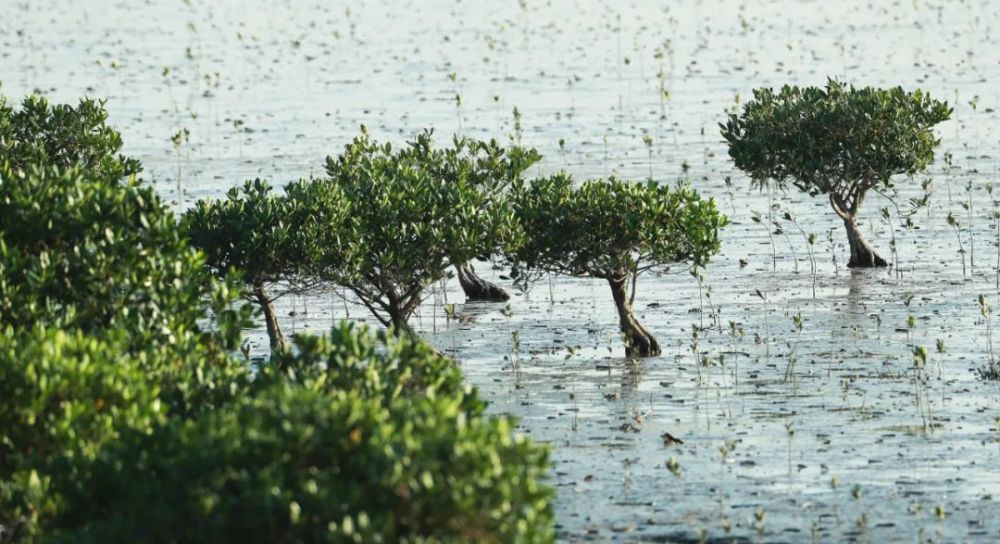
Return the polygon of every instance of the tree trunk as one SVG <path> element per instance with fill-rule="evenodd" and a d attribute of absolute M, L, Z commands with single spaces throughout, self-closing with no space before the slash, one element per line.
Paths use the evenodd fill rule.
<path fill-rule="evenodd" d="M 661 351 L 659 344 L 652 334 L 644 327 L 634 315 L 627 294 L 627 280 L 610 278 L 608 280 L 619 316 L 620 328 L 626 343 L 626 355 L 642 357 L 659 355 Z"/>
<path fill-rule="evenodd" d="M 286 342 L 279 325 L 271 299 L 267 295 L 263 286 L 256 286 L 254 292 L 257 300 L 263 311 L 270 343 L 270 347 L 273 352 L 285 351 L 287 347 Z"/>
<path fill-rule="evenodd" d="M 847 232 L 850 249 L 850 259 L 847 266 L 851 268 L 885 267 L 888 263 L 880 256 L 879 256 L 863 237 L 857 224 L 855 217 L 850 216 L 843 219 Z"/>
<path fill-rule="evenodd" d="M 459 281 L 468 300 L 473 301 L 502 302 L 507 301 L 510 297 L 503 289 L 495 284 L 482 279 L 475 272 L 469 263 L 464 263 L 456 266 L 457 273 Z"/>
<path fill-rule="evenodd" d="M 412 332 L 406 320 L 405 311 L 401 308 L 394 306 L 387 309 L 387 310 L 392 328 L 392 332 L 398 337 L 404 336 Z"/>

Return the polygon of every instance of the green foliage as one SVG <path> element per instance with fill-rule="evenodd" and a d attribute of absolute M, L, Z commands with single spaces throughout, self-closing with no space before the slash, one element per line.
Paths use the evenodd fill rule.
<path fill-rule="evenodd" d="M 405 395 L 424 395 L 428 394 L 464 397 L 463 410 L 469 415 L 480 415 L 485 406 L 463 381 L 460 370 L 453 360 L 440 355 L 427 343 L 408 335 L 396 336 L 383 330 L 373 334 L 364 326 L 344 322 L 332 329 L 329 337 L 305 336 L 296 337 L 296 350 L 292 353 L 277 354 L 272 360 L 272 364 L 261 369 L 257 383 L 269 383 L 276 380 L 292 381 L 305 387 L 329 392 L 354 389 L 366 396 L 383 398 L 387 403 Z"/>
<path fill-rule="evenodd" d="M 25 329 L 37 323 L 94 331 L 109 328 L 129 329 L 133 345 L 141 345 L 150 339 L 181 340 L 187 335 L 201 334 L 197 322 L 213 309 L 223 320 L 239 326 L 243 318 L 225 310 L 235 293 L 225 281 L 212 280 L 204 270 L 204 257 L 188 245 L 172 213 L 163 205 L 153 190 L 88 171 L 30 167 L 28 171 L 16 171 L 8 167 L 0 167 L 0 324 Z M 235 341 L 232 330 L 226 329 L 227 342 Z"/>
<path fill-rule="evenodd" d="M 517 146 L 503 147 L 495 140 L 485 141 L 454 137 L 450 148 L 435 149 L 432 144 L 432 131 L 425 131 L 412 143 L 409 152 L 403 151 L 410 159 L 420 161 L 424 168 L 433 176 L 446 182 L 465 181 L 475 186 L 480 192 L 491 196 L 500 194 L 521 181 L 524 172 L 543 158 L 535 149 Z"/>
<path fill-rule="evenodd" d="M 683 184 L 673 188 L 653 182 L 635 183 L 614 179 L 587 181 L 575 188 L 572 178 L 565 173 L 537 179 L 517 190 L 514 197 L 516 214 L 522 230 L 530 234 L 525 243 L 507 256 L 519 278 L 526 278 L 539 271 L 611 279 L 623 279 L 628 275 L 683 262 L 696 266 L 702 265 L 720 249 L 718 230 L 727 224 L 727 219 L 718 212 L 713 199 L 702 199 L 692 187 Z"/>
<path fill-rule="evenodd" d="M 338 187 L 313 181 L 300 181 L 287 185 L 285 195 L 275 194 L 267 182 L 257 179 L 228 190 L 226 200 L 201 200 L 183 216 L 185 229 L 193 245 L 205 252 L 209 270 L 220 278 L 234 271 L 238 272 L 246 285 L 243 298 L 260 306 L 264 314 L 273 352 L 285 350 L 285 342 L 272 303 L 286 294 L 304 289 L 314 284 L 322 266 L 346 267 L 341 263 L 331 264 L 331 254 L 341 260 L 350 255 L 341 249 L 340 237 L 348 207 Z"/>
<path fill-rule="evenodd" d="M 343 239 L 351 241 L 342 249 L 349 257 L 333 255 L 325 274 L 333 281 L 350 289 L 384 325 L 405 329 L 407 319 L 419 305 L 426 287 L 445 276 L 447 267 L 495 254 L 505 241 L 512 241 L 521 236 L 502 191 L 539 157 L 535 152 L 514 148 L 506 151 L 493 142 L 486 143 L 457 138 L 450 149 L 434 149 L 430 132 L 421 133 L 415 141 L 395 150 L 388 144 L 377 144 L 363 132 L 337 159 L 327 158 L 327 172 L 332 183 L 341 188 L 351 207 Z"/>
<path fill-rule="evenodd" d="M 605 279 L 609 284 L 619 318 L 627 355 L 654 356 L 661 354 L 660 346 L 652 334 L 641 324 L 632 311 L 638 275 L 649 270 L 663 270 L 676 263 L 685 263 L 692 267 L 701 266 L 720 249 L 718 230 L 727 224 L 727 219 L 717 211 L 714 199 L 703 200 L 693 188 L 683 185 L 673 188 L 653 182 L 632 183 L 615 179 L 589 180 L 576 188 L 569 174 L 558 174 L 516 187 L 513 196 L 515 215 L 523 232 L 530 233 L 524 243 L 507 250 L 505 257 L 512 267 L 512 275 L 518 283 L 527 284 L 546 272 Z M 632 287 L 631 297 L 626 293 L 629 282 Z"/>
<path fill-rule="evenodd" d="M 256 179 L 229 190 L 224 200 L 201 200 L 185 214 L 184 223 L 192 244 L 204 252 L 210 269 L 218 276 L 223 277 L 232 269 L 238 270 L 246 284 L 256 287 L 282 282 L 293 283 L 305 280 L 311 272 L 315 272 L 315 264 L 324 249 L 313 237 L 318 233 L 316 212 L 326 212 L 324 219 L 336 233 L 338 224 L 346 213 L 346 206 L 334 190 L 321 203 L 314 201 L 320 197 L 312 189 L 319 184 L 302 181 L 292 185 L 295 198 L 276 194 L 265 180 Z"/>
<path fill-rule="evenodd" d="M 755 185 L 761 186 L 771 182 L 782 188 L 789 182 L 811 195 L 833 193 L 849 202 L 869 189 L 888 190 L 892 188 L 892 175 L 914 174 L 925 169 L 933 159 L 933 151 L 939 142 L 932 133 L 932 127 L 950 118 L 952 109 L 945 103 L 934 100 L 922 91 L 907 92 L 899 87 L 889 89 L 857 88 L 830 79 L 825 88 L 784 86 L 779 92 L 769 89 L 756 89 L 752 100 L 745 104 L 741 115 L 731 114 L 721 130 L 737 167 L 747 173 Z"/>
<path fill-rule="evenodd" d="M 494 145 L 455 144 L 464 160 L 415 146 L 406 154 L 372 146 L 347 162 L 370 173 L 327 181 L 290 183 L 284 196 L 274 195 L 264 181 L 250 182 L 223 202 L 199 204 L 182 226 L 151 190 L 140 187 L 131 175 L 139 164 L 111 156 L 121 147 L 117 134 L 104 126 L 104 110 L 51 108 L 31 101 L 29 118 L 47 123 L 34 134 L 2 103 L 0 186 L 0 530 L 5 541 L 170 541 L 547 542 L 553 539 L 550 489 L 538 483 L 547 467 L 547 451 L 514 434 L 509 418 L 487 418 L 477 393 L 463 384 L 455 364 L 417 340 L 342 325 L 327 338 L 300 338 L 293 353 L 280 352 L 253 376 L 232 357 L 250 313 L 246 306 L 235 308 L 234 269 L 252 286 L 318 276 L 352 279 L 365 270 L 354 257 L 379 251 L 373 240 L 400 250 L 388 277 L 440 277 L 440 265 L 417 261 L 398 234 L 400 227 L 439 260 L 491 254 L 504 225 L 494 200 L 531 160 L 528 154 L 508 157 Z M 377 224 L 379 211 L 400 221 Z M 360 219 L 348 204 L 348 196 L 363 212 Z M 188 245 L 188 234 L 209 256 Z M 444 226 L 457 215 L 459 229 Z M 216 330 L 202 329 L 210 316 Z M 72 137 L 82 130 L 94 138 Z"/>
<path fill-rule="evenodd" d="M 284 189 L 287 203 L 288 222 L 293 225 L 296 231 L 295 243 L 303 261 L 300 265 L 301 275 L 321 276 L 324 268 L 333 267 L 349 271 L 356 256 L 347 247 L 345 221 L 350 212 L 350 204 L 339 186 L 320 180 L 300 180 L 287 184 Z"/>
<path fill-rule="evenodd" d="M 303 355 L 279 354 L 280 368 L 263 376 L 250 395 L 242 396 L 231 409 L 214 411 L 191 421 L 174 420 L 150 434 L 134 431 L 91 464 L 77 494 L 68 495 L 52 540 L 72 542 L 142 541 L 363 542 L 548 542 L 553 539 L 549 488 L 538 484 L 547 464 L 547 451 L 512 433 L 509 419 L 479 417 L 481 404 L 474 391 L 462 388 L 454 365 L 417 340 L 370 336 L 365 330 L 343 325 L 327 340 L 300 338 L 296 351 Z"/>
<path fill-rule="evenodd" d="M 16 172 L 23 172 L 33 165 L 59 166 L 63 168 L 80 167 L 103 179 L 122 180 L 141 171 L 140 161 L 119 154 L 123 143 L 119 132 L 106 124 L 108 115 L 104 108 L 104 102 L 83 98 L 75 108 L 69 105 L 51 105 L 44 97 L 30 96 L 24 99 L 18 111 L 8 105 L 4 97 L 0 96 L 0 165 L 6 164 Z"/>
<path fill-rule="evenodd" d="M 109 444 L 126 432 L 149 434 L 170 415 L 179 418 L 193 416 L 228 403 L 246 377 L 246 369 L 230 360 L 227 352 L 198 342 L 151 343 L 138 350 L 131 345 L 130 330 L 111 330 L 100 333 L 67 332 L 39 327 L 21 332 L 9 327 L 0 332 L 0 526 L 25 537 L 45 525 L 62 506 L 62 496 L 76 491 L 80 481 L 87 477 L 88 464 Z"/>

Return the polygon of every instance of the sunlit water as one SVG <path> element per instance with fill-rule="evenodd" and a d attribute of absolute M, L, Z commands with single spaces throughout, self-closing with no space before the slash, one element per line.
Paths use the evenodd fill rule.
<path fill-rule="evenodd" d="M 254 176 L 280 183 L 322 173 L 322 162 L 366 125 L 376 138 L 401 141 L 430 126 L 444 139 L 455 133 L 515 140 L 512 109 L 521 111 L 522 140 L 547 156 L 537 173 L 566 169 L 580 178 L 609 175 L 672 181 L 685 174 L 731 216 L 722 251 L 707 271 L 703 291 L 686 271 L 640 279 L 637 308 L 665 347 L 663 356 L 633 364 L 623 359 L 609 289 L 598 281 L 556 278 L 512 299 L 509 320 L 496 305 L 458 305 L 459 322 L 446 322 L 441 304 L 463 300 L 456 281 L 427 301 L 415 323 L 436 345 L 457 355 L 470 382 L 480 387 L 496 412 L 518 415 L 523 432 L 552 446 L 560 539 L 663 542 L 738 538 L 750 541 L 992 541 L 1000 539 L 999 385 L 977 379 L 975 369 L 988 364 L 987 326 L 975 299 L 982 292 L 997 305 L 997 233 L 985 184 L 996 177 L 1000 5 L 992 0 L 887 2 L 753 1 L 513 2 L 99 1 L 0 1 L 0 92 L 14 99 L 35 89 L 61 102 L 87 95 L 104 98 L 130 153 L 144 161 L 145 175 L 179 210 Z M 772 195 L 775 220 L 790 210 L 806 233 L 817 233 L 815 298 L 807 242 L 796 226 L 783 220 L 772 244 L 764 227 L 750 221 L 753 210 L 768 216 L 769 195 L 751 192 L 729 161 L 716 125 L 758 86 L 823 83 L 828 75 L 859 84 L 918 86 L 955 105 L 954 120 L 941 126 L 942 150 L 955 156 L 949 168 L 940 159 L 926 176 L 934 180 L 931 207 L 916 214 L 914 230 L 898 226 L 923 178 L 902 181 L 895 203 L 873 194 L 865 204 L 864 231 L 887 259 L 895 237 L 900 270 L 849 273 L 845 235 L 825 201 L 794 193 Z M 329 292 L 280 302 L 287 330 L 322 332 L 334 319 L 367 317 Z M 914 346 L 926 346 L 931 356 L 918 381 L 911 354 Z M 266 353 L 266 335 L 260 329 L 249 332 L 257 354 Z M 184 128 L 190 138 L 176 147 L 170 137 Z M 961 221 L 958 234 L 944 220 L 950 211 Z M 685 442 L 665 447 L 664 431 Z"/>

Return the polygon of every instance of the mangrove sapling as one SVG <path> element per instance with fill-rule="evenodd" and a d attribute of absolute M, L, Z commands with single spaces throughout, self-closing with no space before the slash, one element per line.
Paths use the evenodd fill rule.
<path fill-rule="evenodd" d="M 725 441 L 718 449 L 720 456 L 720 472 L 719 481 L 723 485 L 725 480 L 725 468 L 730 456 L 735 450 L 738 443 L 737 440 L 725 440 Z M 725 520 L 724 511 L 724 504 L 725 494 L 722 485 L 720 485 L 718 497 L 719 501 L 720 514 Z"/>
<path fill-rule="evenodd" d="M 960 232 L 960 223 L 950 211 L 946 218 L 948 225 L 952 227 L 955 231 L 959 247 L 958 253 L 960 254 L 963 273 L 963 277 L 967 276 L 964 255 L 965 257 L 965 250 L 962 242 L 962 238 Z"/>
<path fill-rule="evenodd" d="M 924 390 L 926 377 L 924 371 L 928 355 L 926 348 L 922 346 L 916 346 L 912 348 L 913 358 L 913 365 L 914 387 L 916 406 L 923 423 L 923 431 L 927 431 L 930 418 L 930 407 L 926 400 L 926 396 Z"/>
<path fill-rule="evenodd" d="M 521 172 L 519 164 L 534 157 L 534 152 L 524 152 L 518 161 L 509 160 L 495 142 L 483 143 L 456 138 L 449 149 L 435 149 L 430 131 L 422 132 L 415 140 L 397 148 L 371 140 L 363 128 L 361 135 L 348 144 L 338 158 L 328 157 L 326 163 L 328 178 L 320 182 L 338 187 L 350 205 L 350 215 L 345 219 L 342 239 L 363 251 L 348 250 L 348 260 L 331 254 L 331 266 L 324 269 L 324 278 L 348 288 L 379 322 L 399 333 L 409 331 L 408 320 L 424 299 L 426 289 L 446 275 L 449 267 L 462 265 L 477 257 L 494 255 L 506 244 L 517 245 L 523 236 L 503 192 L 490 190 L 501 182 L 490 170 L 471 167 L 482 163 L 507 165 L 507 172 Z"/>
<path fill-rule="evenodd" d="M 930 218 L 930 200 L 932 193 L 932 180 L 928 178 L 921 182 L 921 187 L 924 195 L 918 198 L 914 197 L 910 199 L 911 212 L 910 216 L 915 215 L 923 207 L 926 211 L 926 217 Z M 908 223 L 912 221 L 908 219 Z"/>
<path fill-rule="evenodd" d="M 731 176 L 726 176 L 724 179 L 726 189 L 726 193 L 730 202 L 732 214 L 736 216 L 735 202 L 734 185 Z"/>
<path fill-rule="evenodd" d="M 739 374 L 738 365 L 740 352 L 736 349 L 737 342 L 741 342 L 745 335 L 745 330 L 735 321 L 729 321 L 729 328 L 728 332 L 730 339 L 730 351 L 733 355 L 734 359 L 734 369 L 733 373 L 734 379 L 734 384 L 737 388 L 739 384 Z"/>
<path fill-rule="evenodd" d="M 900 273 L 898 262 L 898 249 L 890 211 L 888 207 L 884 207 L 880 209 L 881 216 L 888 224 L 891 237 L 890 240 L 891 262 L 892 265 L 895 270 L 897 279 L 898 281 Z"/>
<path fill-rule="evenodd" d="M 523 138 L 523 134 L 522 115 L 517 107 L 515 106 L 512 111 L 513 125 L 513 134 L 509 137 L 514 145 L 520 146 Z"/>
<path fill-rule="evenodd" d="M 245 131 L 245 121 L 242 119 L 234 119 L 231 121 L 238 143 L 239 157 L 242 161 L 243 157 L 243 153 L 242 151 L 243 145 L 243 134 Z"/>
<path fill-rule="evenodd" d="M 1000 370 L 997 365 L 993 350 L 992 341 L 991 313 L 989 303 L 985 295 L 978 295 L 978 303 L 980 308 L 980 312 L 986 323 L 986 330 L 988 353 L 988 367 L 979 369 L 979 375 L 987 379 L 995 379 L 1000 378 Z"/>
<path fill-rule="evenodd" d="M 647 150 L 648 159 L 649 167 L 649 179 L 653 179 L 653 169 L 652 165 L 653 163 L 652 159 L 653 149 L 653 137 L 647 133 L 643 135 L 643 142 Z"/>
<path fill-rule="evenodd" d="M 184 128 L 184 129 L 179 130 L 171 136 L 171 141 L 173 145 L 177 160 L 177 191 L 181 192 L 182 172 L 182 154 L 181 150 L 183 145 L 189 141 L 190 133 L 188 129 Z"/>
<path fill-rule="evenodd" d="M 698 378 L 700 384 L 702 381 L 700 353 L 700 329 L 695 324 L 691 324 L 691 342 L 689 346 L 693 359 L 694 364 L 698 373 Z"/>
<path fill-rule="evenodd" d="M 948 200 L 950 206 L 953 198 L 952 194 L 951 185 L 953 177 L 953 163 L 954 157 L 951 152 L 945 152 L 942 157 L 944 164 L 945 162 L 946 185 L 948 193 Z"/>
<path fill-rule="evenodd" d="M 758 508 L 754 513 L 755 526 L 758 532 L 759 543 L 762 542 L 765 533 L 766 523 L 766 512 L 764 508 Z"/>
<path fill-rule="evenodd" d="M 510 359 L 512 364 L 512 368 L 515 374 L 516 379 L 516 383 L 520 383 L 521 360 L 520 353 L 520 340 L 518 331 L 513 329 L 511 320 L 514 312 L 508 303 L 501 312 L 505 318 L 508 334 L 511 338 L 512 342 L 512 350 Z"/>
<path fill-rule="evenodd" d="M 698 281 L 700 298 L 704 298 L 704 304 L 707 304 L 710 317 L 715 328 L 722 334 L 722 325 L 721 306 L 715 306 L 712 301 L 712 286 L 706 284 L 702 268 L 697 267 L 692 269 L 692 275 Z M 713 327 L 710 323 L 709 328 Z"/>
<path fill-rule="evenodd" d="M 457 73 L 453 72 L 448 74 L 448 79 L 454 84 L 454 99 L 456 110 L 458 125 L 458 134 L 461 135 L 464 133 L 464 127 L 462 109 L 462 100 L 459 86 L 458 84 Z"/>
<path fill-rule="evenodd" d="M 912 338 L 913 332 L 916 327 L 916 318 L 912 313 L 907 316 L 906 326 L 907 340 L 908 344 L 912 342 Z"/>
<path fill-rule="evenodd" d="M 762 300 L 764 312 L 765 330 L 765 335 L 763 339 L 765 344 L 767 357 L 770 358 L 770 348 L 769 350 L 770 343 L 769 322 L 767 301 L 767 297 L 760 289 L 756 289 L 753 294 Z"/>
<path fill-rule="evenodd" d="M 796 335 L 795 342 L 789 344 L 788 363 L 784 375 L 784 381 L 787 382 L 794 379 L 794 366 L 797 359 L 797 352 L 801 339 L 803 327 L 803 319 L 801 313 L 798 313 L 792 317 L 792 322 Z"/>
<path fill-rule="evenodd" d="M 814 248 L 816 240 L 816 235 L 812 233 L 807 234 L 791 213 L 785 210 L 783 217 L 797 228 L 807 243 L 807 249 L 810 262 L 810 270 L 812 277 L 812 290 L 813 298 L 816 299 L 817 269 Z"/>
<path fill-rule="evenodd" d="M 681 185 L 673 188 L 653 182 L 633 183 L 615 179 L 588 180 L 576 188 L 569 174 L 561 173 L 518 186 L 513 192 L 514 212 L 522 232 L 527 234 L 523 244 L 510 246 L 505 258 L 512 265 L 512 277 L 526 277 L 539 271 L 602 279 L 608 282 L 616 308 L 628 356 L 652 356 L 660 354 L 661 349 L 655 338 L 640 322 L 633 310 L 638 276 L 650 270 L 665 270 L 674 263 L 701 266 L 721 247 L 718 232 L 728 220 L 716 210 L 715 200 L 701 198 L 691 186 Z"/>
<path fill-rule="evenodd" d="M 976 145 L 977 151 L 980 146 L 980 135 L 978 123 L 978 106 L 979 96 L 974 94 L 973 98 L 968 101 L 968 103 L 972 110 L 972 114 L 973 124 L 975 132 Z"/>
<path fill-rule="evenodd" d="M 965 186 L 967 201 L 960 205 L 967 211 L 968 223 L 969 245 L 969 262 L 970 274 L 975 277 L 974 266 L 974 215 L 972 199 L 972 183 L 970 179 Z"/>
<path fill-rule="evenodd" d="M 795 432 L 793 427 L 790 422 L 786 422 L 784 426 L 785 428 L 787 440 L 788 468 L 789 475 L 792 473 L 792 442 Z"/>
<path fill-rule="evenodd" d="M 496 129 L 499 133 L 501 129 L 500 107 L 501 95 L 494 95 L 493 98 L 495 108 L 496 124 Z"/>
<path fill-rule="evenodd" d="M 764 223 L 762 215 L 759 211 L 753 211 L 751 218 L 753 222 L 762 225 L 766 230 L 772 251 L 772 270 L 776 272 L 776 250 L 771 229 Z"/>
<path fill-rule="evenodd" d="M 836 246 L 833 237 L 833 229 L 827 230 L 827 235 L 826 239 L 828 244 L 831 255 L 831 259 L 835 272 L 835 276 L 839 276 L 839 269 L 837 265 L 836 252 Z"/>
<path fill-rule="evenodd" d="M 793 261 L 794 265 L 794 271 L 797 275 L 798 271 L 798 261 L 796 252 L 794 247 L 789 236 L 778 221 L 774 220 L 772 223 L 775 229 L 773 233 L 784 235 L 784 236 L 792 254 Z"/>
<path fill-rule="evenodd" d="M 851 252 L 848 267 L 886 266 L 887 262 L 875 252 L 861 234 L 857 221 L 860 208 L 868 190 L 891 192 L 895 175 L 912 174 L 925 170 L 932 160 L 939 141 L 934 136 L 931 127 L 950 118 L 953 109 L 918 90 L 909 93 L 898 87 L 890 89 L 856 88 L 830 79 L 825 88 L 784 86 L 780 91 L 761 89 L 754 90 L 754 98 L 745 104 L 741 115 L 731 115 L 720 127 L 736 166 L 750 176 L 751 185 L 761 189 L 784 188 L 790 183 L 811 196 L 826 194 L 834 211 L 844 223 Z"/>
<path fill-rule="evenodd" d="M 705 298 L 704 291 L 704 277 L 700 270 L 696 267 L 693 267 L 690 271 L 691 276 L 695 278 L 698 283 L 699 295 L 699 329 L 705 330 L 704 319 L 704 302 Z M 630 301 L 630 303 L 634 302 L 634 296 Z M 633 286 L 635 281 L 633 276 Z M 633 290 L 633 296 L 634 294 L 634 288 Z"/>

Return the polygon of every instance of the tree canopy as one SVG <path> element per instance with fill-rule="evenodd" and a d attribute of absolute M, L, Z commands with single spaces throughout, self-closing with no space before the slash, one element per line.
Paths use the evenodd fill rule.
<path fill-rule="evenodd" d="M 456 138 L 451 148 L 442 150 L 434 147 L 430 131 L 397 149 L 372 141 L 364 130 L 337 158 L 327 158 L 328 181 L 341 189 L 350 206 L 343 236 L 352 246 L 344 249 L 357 258 L 331 255 L 333 265 L 326 268 L 328 279 L 351 290 L 382 324 L 405 330 L 409 318 L 423 300 L 425 288 L 446 275 L 448 267 L 462 264 L 476 257 L 494 255 L 503 245 L 521 236 L 506 199 L 497 195 L 502 185 L 497 176 L 480 174 L 476 160 L 514 176 L 527 156 L 506 164 L 496 144 L 481 144 Z M 462 159 L 471 153 L 477 160 Z"/>
<path fill-rule="evenodd" d="M 120 133 L 107 123 L 108 115 L 103 102 L 85 98 L 80 100 L 76 107 L 66 104 L 51 105 L 44 97 L 33 95 L 24 99 L 19 110 L 8 105 L 6 97 L 0 96 L 0 165 L 6 163 L 15 171 L 24 171 L 31 165 L 43 165 L 59 167 L 79 167 L 98 177 L 120 180 L 141 172 L 140 161 L 121 155 L 122 141 Z"/>
<path fill-rule="evenodd" d="M 586 181 L 578 187 L 567 173 L 534 180 L 515 191 L 513 199 L 515 214 L 527 238 L 506 255 L 516 279 L 530 279 L 540 271 L 604 279 L 610 283 L 629 351 L 641 355 L 659 354 L 658 344 L 632 314 L 636 276 L 650 270 L 664 270 L 675 264 L 699 267 L 720 249 L 719 230 L 727 224 L 727 219 L 717 211 L 714 199 L 703 199 L 688 185 L 669 186 L 652 182 L 630 182 L 613 178 Z M 631 279 L 633 294 L 626 298 L 625 289 Z"/>
<path fill-rule="evenodd" d="M 869 87 L 859 88 L 829 79 L 825 88 L 785 86 L 777 92 L 771 89 L 757 89 L 740 114 L 732 114 L 720 127 L 736 167 L 749 174 L 752 186 L 764 187 L 770 184 L 782 189 L 790 184 L 811 195 L 827 194 L 835 213 L 845 221 L 851 249 L 850 266 L 884 266 L 887 262 L 873 251 L 857 228 L 856 217 L 867 192 L 873 190 L 884 192 L 893 190 L 893 176 L 914 174 L 927 168 L 934 158 L 934 150 L 939 143 L 932 130 L 934 126 L 950 118 L 952 110 L 946 103 L 935 100 L 921 90 L 908 92 L 899 87 L 884 89 Z"/>
<path fill-rule="evenodd" d="M 934 158 L 934 150 L 939 143 L 932 131 L 933 126 L 950 118 L 953 109 L 920 90 L 908 92 L 899 87 L 884 89 L 869 87 L 857 88 L 830 79 L 825 88 L 785 86 L 777 92 L 771 89 L 756 89 L 752 100 L 745 104 L 741 114 L 731 114 L 727 122 L 720 125 L 735 165 L 749 175 L 754 184 L 773 182 L 782 187 L 789 183 L 813 195 L 832 192 L 847 194 L 871 188 L 890 189 L 894 175 L 914 174 L 925 169 Z"/>
<path fill-rule="evenodd" d="M 342 259 L 346 252 L 338 251 L 340 230 L 348 208 L 337 187 L 324 186 L 316 182 L 300 181 L 287 185 L 285 194 L 276 194 L 265 180 L 256 179 L 229 190 L 224 200 L 201 200 L 184 215 L 184 225 L 193 245 L 205 253 L 208 267 L 215 276 L 223 277 L 234 271 L 238 272 L 246 287 L 244 298 L 260 307 L 263 312 L 272 350 L 281 351 L 286 345 L 272 302 L 285 295 L 315 284 L 325 255 L 334 252 Z"/>
<path fill-rule="evenodd" d="M 0 324 L 25 329 L 38 322 L 86 330 L 125 327 L 132 331 L 136 345 L 152 338 L 173 339 L 200 331 L 198 321 L 214 308 L 220 313 L 235 293 L 226 281 L 211 278 L 204 269 L 204 256 L 189 244 L 173 213 L 167 209 L 152 189 L 138 185 L 133 179 L 122 182 L 106 174 L 85 169 L 33 166 L 23 171 L 6 166 L 0 167 Z"/>

